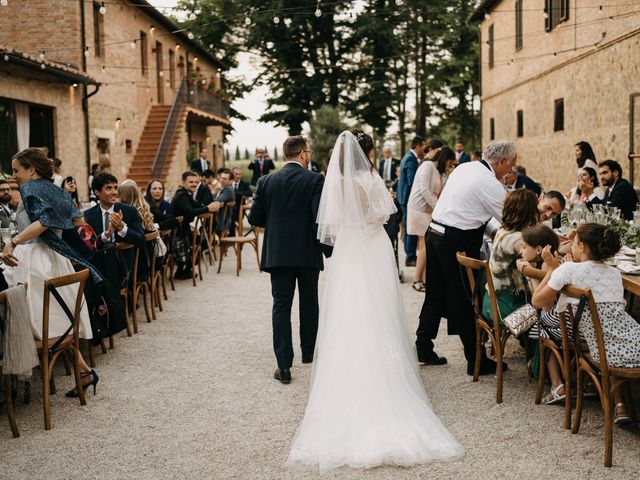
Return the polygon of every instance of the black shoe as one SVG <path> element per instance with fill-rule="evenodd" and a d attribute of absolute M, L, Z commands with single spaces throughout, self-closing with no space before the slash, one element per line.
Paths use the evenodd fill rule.
<path fill-rule="evenodd" d="M 313 362 L 313 355 L 308 356 L 304 355 L 302 358 L 302 363 L 304 364 L 308 364 Z"/>
<path fill-rule="evenodd" d="M 405 266 L 410 267 L 415 267 L 416 265 L 416 260 L 406 260 L 405 262 Z"/>
<path fill-rule="evenodd" d="M 96 372 L 93 369 L 89 372 L 83 373 L 81 377 L 86 377 L 91 375 L 91 381 L 82 385 L 83 391 L 87 390 L 89 386 L 93 386 L 94 396 L 96 393 L 96 389 L 99 378 Z M 79 397 L 79 394 L 77 388 L 75 388 L 65 393 L 65 396 L 71 398 L 75 398 Z"/>
<path fill-rule="evenodd" d="M 174 274 L 174 279 L 181 280 L 190 279 L 192 278 L 192 274 L 191 271 L 179 271 Z"/>
<path fill-rule="evenodd" d="M 479 375 L 495 375 L 497 366 L 496 362 L 486 357 L 481 360 Z M 467 370 L 467 374 L 472 376 L 474 373 L 474 365 L 468 363 Z M 508 365 L 503 362 L 503 372 L 508 371 Z"/>
<path fill-rule="evenodd" d="M 274 373 L 274 378 L 278 380 L 282 383 L 285 384 L 289 384 L 291 381 L 291 376 L 290 369 L 283 369 L 277 368 Z"/>
<path fill-rule="evenodd" d="M 431 352 L 430 354 L 422 355 L 419 354 L 418 357 L 419 363 L 427 365 L 442 365 L 447 364 L 447 358 L 438 356 L 435 352 Z"/>

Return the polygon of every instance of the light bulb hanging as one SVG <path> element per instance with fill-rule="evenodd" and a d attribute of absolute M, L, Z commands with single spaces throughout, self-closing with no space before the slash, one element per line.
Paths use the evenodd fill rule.
<path fill-rule="evenodd" d="M 7 6 L 8 4 L 8 0 L 0 0 L 0 6 Z"/>
<path fill-rule="evenodd" d="M 280 18 L 278 16 L 274 16 L 273 19 L 273 23 L 277 25 L 278 24 L 280 23 Z"/>
<path fill-rule="evenodd" d="M 315 9 L 314 15 L 318 18 L 322 16 L 322 12 L 320 8 L 319 7 Z"/>
<path fill-rule="evenodd" d="M 45 58 L 45 51 L 43 50 L 39 55 L 38 57 L 41 62 L 43 62 Z"/>
<path fill-rule="evenodd" d="M 85 47 L 84 56 L 87 57 L 89 56 L 89 47 Z"/>
<path fill-rule="evenodd" d="M 137 48 L 136 47 L 136 40 L 133 40 L 130 44 L 130 48 L 133 49 Z"/>
<path fill-rule="evenodd" d="M 105 15 L 106 13 L 106 7 L 104 2 L 101 2 L 101 5 L 99 9 L 99 13 L 102 15 Z"/>
<path fill-rule="evenodd" d="M 251 24 L 251 20 L 249 16 L 247 16 L 244 21 L 245 25 L 249 26 Z"/>
<path fill-rule="evenodd" d="M 194 35 L 190 30 L 187 35 L 187 37 L 191 40 L 193 40 L 195 36 Z"/>

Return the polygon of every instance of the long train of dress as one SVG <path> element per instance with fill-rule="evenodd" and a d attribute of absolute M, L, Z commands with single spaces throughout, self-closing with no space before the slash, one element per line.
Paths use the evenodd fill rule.
<path fill-rule="evenodd" d="M 407 466 L 435 461 L 456 459 L 465 451 L 432 411 L 418 371 L 417 358 L 408 331 L 393 252 L 388 236 L 380 223 L 363 227 L 342 227 L 328 266 L 312 375 L 311 388 L 305 415 L 297 430 L 287 462 L 287 466 L 314 466 L 322 472 L 342 466 L 367 468 L 385 464 Z"/>

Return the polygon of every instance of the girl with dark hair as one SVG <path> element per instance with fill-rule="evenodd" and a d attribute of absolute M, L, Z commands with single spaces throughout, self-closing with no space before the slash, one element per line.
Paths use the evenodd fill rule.
<path fill-rule="evenodd" d="M 598 175 L 594 169 L 590 167 L 584 167 L 579 170 L 577 187 L 572 189 L 569 200 L 569 205 L 576 205 L 576 203 L 590 206 L 597 203 L 600 203 L 604 197 L 604 192 L 599 185 Z"/>
<path fill-rule="evenodd" d="M 584 141 L 581 141 L 575 144 L 575 150 L 576 162 L 579 170 L 585 167 L 589 167 L 595 170 L 597 169 L 597 160 L 592 148 L 588 142 Z"/>
<path fill-rule="evenodd" d="M 542 252 L 542 256 L 549 265 L 549 271 L 533 295 L 532 306 L 551 311 L 561 289 L 567 285 L 591 290 L 598 309 L 608 364 L 613 367 L 628 368 L 640 368 L 640 325 L 625 310 L 624 290 L 620 270 L 603 262 L 615 255 L 622 246 L 618 234 L 606 226 L 588 222 L 578 228 L 572 244 L 572 261 L 568 261 L 560 265 L 559 259 L 555 257 L 546 249 Z M 596 362 L 600 361 L 595 332 L 589 309 L 585 308 L 579 326 L 580 335 L 586 340 L 591 355 Z M 628 423 L 631 419 L 624 399 L 628 391 L 621 389 L 615 393 L 615 423 Z M 552 389 L 549 395 L 552 399 L 564 399 L 564 388 L 554 384 L 562 381 L 561 377 L 552 380 Z M 578 300 L 560 295 L 556 308 L 558 312 L 563 311 L 572 303 L 574 311 Z M 612 374 L 611 383 L 615 384 L 616 379 Z"/>
<path fill-rule="evenodd" d="M 75 208 L 78 209 L 80 208 L 80 203 L 78 194 L 77 189 L 77 185 L 75 180 L 72 176 L 68 176 L 62 180 L 61 187 L 66 192 L 70 195 L 73 202 Z"/>
<path fill-rule="evenodd" d="M 147 184 L 145 199 L 148 204 L 153 216 L 153 222 L 157 225 L 159 230 L 167 230 L 177 226 L 178 222 L 172 214 L 170 203 L 164 200 L 165 188 L 161 180 L 157 179 L 153 179 Z"/>
<path fill-rule="evenodd" d="M 533 226 L 539 223 L 538 204 L 538 196 L 529 189 L 519 189 L 513 191 L 506 196 L 503 209 L 503 223 L 494 238 L 489 262 L 500 316 L 503 318 L 526 303 L 526 290 L 525 279 L 517 270 L 516 262 L 520 257 L 520 253 L 522 249 L 522 232 L 525 228 Z M 483 313 L 486 318 L 492 318 L 492 308 L 490 295 L 486 294 L 483 301 Z"/>
<path fill-rule="evenodd" d="M 455 153 L 449 148 L 444 146 L 440 140 L 434 139 L 427 142 L 426 160 L 421 163 L 416 173 L 407 206 L 407 234 L 418 236 L 418 245 L 416 265 L 413 287 L 416 291 L 425 292 L 426 261 L 426 250 L 425 235 L 431 221 L 431 215 L 444 185 L 446 176 L 453 168 L 455 163 Z"/>

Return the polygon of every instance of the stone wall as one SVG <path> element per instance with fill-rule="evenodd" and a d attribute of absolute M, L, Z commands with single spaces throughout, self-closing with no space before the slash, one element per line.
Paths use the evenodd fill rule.
<path fill-rule="evenodd" d="M 629 95 L 640 91 L 640 41 L 639 16 L 632 5 L 598 8 L 602 2 L 583 0 L 575 10 L 573 1 L 568 21 L 560 24 L 546 34 L 544 29 L 543 0 L 525 2 L 523 29 L 523 50 L 515 52 L 514 1 L 500 2 L 481 24 L 482 52 L 482 138 L 485 145 L 490 141 L 490 118 L 495 120 L 495 138 L 509 138 L 515 140 L 519 149 L 519 164 L 524 165 L 531 177 L 542 183 L 546 190 L 555 189 L 565 192 L 575 183 L 575 165 L 574 144 L 582 140 L 591 143 L 598 160 L 613 158 L 620 162 L 628 177 L 629 127 Z M 554 133 L 554 100 L 564 98 L 564 130 Z M 494 24 L 494 68 L 488 68 L 488 27 Z M 523 137 L 517 137 L 517 110 L 523 110 Z M 636 135 L 636 149 L 640 149 L 640 135 Z M 636 131 L 640 133 L 640 125 L 636 125 Z"/>

